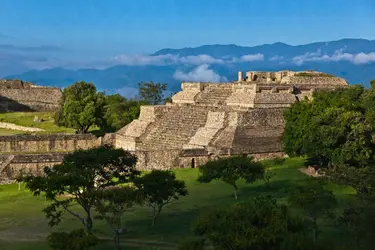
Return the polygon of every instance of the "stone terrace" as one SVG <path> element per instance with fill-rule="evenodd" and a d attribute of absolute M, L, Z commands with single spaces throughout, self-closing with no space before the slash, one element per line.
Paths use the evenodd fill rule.
<path fill-rule="evenodd" d="M 347 86 L 347 82 L 343 79 L 319 72 L 311 71 L 300 72 L 283 71 L 279 72 L 247 72 L 244 79 L 241 71 L 237 81 L 229 83 L 202 83 L 198 82 L 182 83 L 182 90 L 172 97 L 172 104 L 155 106 L 142 106 L 140 117 L 116 133 L 115 145 L 134 152 L 141 158 L 138 168 L 144 169 L 194 166 L 197 161 L 200 165 L 214 156 L 234 154 L 250 154 L 259 158 L 269 155 L 283 155 L 281 137 L 284 125 L 283 114 L 284 110 L 295 102 L 305 97 L 311 98 L 313 92 L 322 89 L 333 89 Z"/>

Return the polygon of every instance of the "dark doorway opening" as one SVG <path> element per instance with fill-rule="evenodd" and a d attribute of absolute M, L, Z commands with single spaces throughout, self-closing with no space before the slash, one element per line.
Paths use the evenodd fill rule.
<path fill-rule="evenodd" d="M 195 168 L 196 167 L 196 163 L 195 158 L 192 158 L 191 163 L 191 168 Z"/>

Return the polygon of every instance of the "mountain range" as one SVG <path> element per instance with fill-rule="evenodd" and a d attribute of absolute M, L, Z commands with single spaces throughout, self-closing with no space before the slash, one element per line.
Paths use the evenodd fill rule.
<path fill-rule="evenodd" d="M 228 45 L 207 45 L 191 48 L 172 49 L 166 48 L 149 55 L 118 55 L 109 67 L 102 69 L 91 68 L 79 69 L 69 69 L 61 67 L 27 71 L 20 74 L 7 75 L 2 78 L 11 79 L 20 79 L 40 85 L 64 87 L 78 81 L 82 80 L 95 83 L 98 89 L 111 93 L 119 93 L 125 96 L 136 95 L 137 83 L 141 81 L 150 81 L 167 83 L 170 92 L 179 91 L 181 81 L 208 81 L 219 82 L 232 81 L 236 79 L 238 71 L 276 71 L 288 69 L 293 70 L 317 70 L 345 78 L 350 84 L 361 83 L 367 86 L 370 80 L 375 78 L 375 40 L 357 39 L 343 39 L 338 41 L 318 42 L 298 46 L 281 43 L 268 44 L 250 47 L 240 46 L 232 44 Z"/>

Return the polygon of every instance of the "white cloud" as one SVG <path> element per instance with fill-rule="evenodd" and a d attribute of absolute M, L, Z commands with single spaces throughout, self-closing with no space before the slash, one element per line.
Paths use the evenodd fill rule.
<path fill-rule="evenodd" d="M 226 61 L 226 62 L 231 63 L 250 62 L 253 61 L 260 61 L 264 60 L 264 55 L 259 53 L 257 54 L 252 54 L 244 55 L 239 58 L 235 57 L 232 57 L 231 60 Z"/>
<path fill-rule="evenodd" d="M 203 55 L 194 56 L 180 57 L 178 58 L 178 62 L 185 64 L 201 65 L 202 64 L 222 64 L 226 62 L 222 59 L 219 59 L 212 57 L 208 55 L 202 54 Z"/>
<path fill-rule="evenodd" d="M 138 92 L 138 89 L 137 88 L 129 87 L 124 87 L 117 89 L 115 92 L 127 98 L 131 98 L 137 96 Z"/>
<path fill-rule="evenodd" d="M 255 61 L 259 61 L 264 60 L 264 55 L 259 53 L 257 54 L 250 55 L 252 54 L 247 55 L 243 55 L 240 59 L 240 61 L 244 62 Z"/>
<path fill-rule="evenodd" d="M 124 65 L 134 66 L 138 65 L 165 65 L 170 64 L 176 61 L 178 57 L 170 54 L 165 54 L 167 55 L 150 56 L 146 55 L 120 55 L 116 56 L 113 58 L 114 62 L 123 64 Z"/>
<path fill-rule="evenodd" d="M 343 49 L 342 49 L 335 51 L 334 55 L 322 55 L 321 51 L 319 50 L 316 52 L 305 53 L 304 55 L 300 55 L 293 58 L 292 61 L 298 65 L 302 65 L 304 62 L 315 61 L 331 62 L 332 61 L 336 62 L 339 61 L 347 61 L 351 62 L 355 64 L 364 64 L 372 62 L 375 62 L 375 52 L 365 53 L 352 54 L 348 53 L 343 53 Z"/>
<path fill-rule="evenodd" d="M 204 64 L 197 67 L 190 72 L 185 73 L 179 70 L 176 71 L 173 76 L 176 80 L 184 81 L 201 82 L 224 82 L 228 80 L 226 78 L 221 76 L 216 73 L 211 69 L 209 69 L 209 65 L 208 64 Z"/>
<path fill-rule="evenodd" d="M 122 55 L 116 56 L 112 59 L 114 63 L 125 65 L 133 66 L 138 65 L 162 65 L 185 64 L 191 65 L 214 64 L 220 64 L 240 62 L 246 62 L 263 60 L 264 58 L 263 54 L 244 55 L 239 58 L 235 57 L 231 58 L 230 60 L 224 57 L 222 58 L 215 58 L 206 54 L 187 56 L 182 57 L 178 55 L 167 54 L 163 55 L 152 56 L 148 55 Z"/>
<path fill-rule="evenodd" d="M 285 57 L 276 55 L 272 57 L 268 60 L 271 61 L 280 61 L 284 59 L 284 58 Z"/>

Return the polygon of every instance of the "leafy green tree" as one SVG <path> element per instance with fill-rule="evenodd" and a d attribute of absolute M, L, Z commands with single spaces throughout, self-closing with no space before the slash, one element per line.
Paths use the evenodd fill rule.
<path fill-rule="evenodd" d="M 129 186 L 125 186 L 121 187 L 113 187 L 98 191 L 93 194 L 95 202 L 95 209 L 99 214 L 98 218 L 105 220 L 114 235 L 114 243 L 117 250 L 121 249 L 120 242 L 120 235 L 125 232 L 127 232 L 127 228 L 122 228 L 122 218 L 124 213 L 137 204 L 141 204 L 143 200 L 141 194 L 138 190 L 133 187 Z"/>
<path fill-rule="evenodd" d="M 198 237 L 202 237 L 207 242 L 212 244 L 214 249 L 236 249 L 240 250 L 255 249 L 266 249 L 270 250 L 289 249 L 312 249 L 304 247 L 302 248 L 287 248 L 283 247 L 286 243 L 285 241 L 293 237 L 295 245 L 301 240 L 308 241 L 304 236 L 307 232 L 308 226 L 303 222 L 302 218 L 294 217 L 288 210 L 287 206 L 278 204 L 276 200 L 271 196 L 267 195 L 261 195 L 245 203 L 239 203 L 232 207 L 222 208 L 218 208 L 201 214 L 194 228 L 194 232 Z"/>
<path fill-rule="evenodd" d="M 374 146 L 372 138 L 372 130 L 371 121 L 365 117 L 369 115 L 370 109 L 366 109 L 363 100 L 364 96 L 368 95 L 368 90 L 365 91 L 362 86 L 355 85 L 344 89 L 340 89 L 333 91 L 322 91 L 315 93 L 312 101 L 304 100 L 295 104 L 284 113 L 286 124 L 283 136 L 284 146 L 285 152 L 292 156 L 307 156 L 323 167 L 330 167 L 340 165 L 362 167 L 373 163 L 373 156 Z M 370 100 L 367 106 L 371 106 Z"/>
<path fill-rule="evenodd" d="M 356 190 L 356 195 L 360 198 L 365 202 L 370 198 L 374 191 L 375 187 L 375 170 L 373 166 L 368 166 L 359 168 L 350 166 L 334 166 L 336 167 L 324 170 L 325 176 L 327 180 L 341 185 L 350 186 Z"/>
<path fill-rule="evenodd" d="M 261 179 L 264 177 L 265 169 L 261 162 L 253 162 L 253 158 L 245 156 L 232 156 L 234 157 L 223 158 L 207 162 L 207 163 L 199 167 L 200 176 L 198 177 L 198 181 L 202 183 L 209 183 L 214 180 L 221 180 L 226 183 L 230 185 L 234 188 L 234 196 L 236 200 L 238 197 L 238 186 L 237 182 L 241 179 L 243 179 L 248 183 L 254 183 L 257 179 Z"/>
<path fill-rule="evenodd" d="M 374 79 L 370 81 L 370 84 L 371 88 L 375 88 L 375 79 Z"/>
<path fill-rule="evenodd" d="M 263 179 L 264 179 L 266 187 L 269 187 L 270 185 L 271 179 L 274 177 L 275 173 L 271 170 L 268 168 L 266 168 L 265 171 Z"/>
<path fill-rule="evenodd" d="M 117 130 L 125 126 L 131 122 L 139 117 L 141 104 L 142 105 L 146 104 L 146 102 L 133 99 L 127 99 L 118 94 L 107 96 L 107 103 L 104 118 L 108 127 L 109 127 L 113 130 Z"/>
<path fill-rule="evenodd" d="M 68 233 L 64 232 L 54 232 L 49 235 L 47 239 L 50 247 L 55 250 L 80 250 L 89 249 L 95 246 L 99 243 L 99 239 L 93 235 L 92 234 L 88 235 L 87 235 L 83 229 L 78 229 L 80 230 L 74 230 Z"/>
<path fill-rule="evenodd" d="M 311 223 L 313 234 L 314 243 L 316 243 L 318 238 L 319 233 L 318 224 L 317 222 L 319 217 L 327 216 L 331 219 L 334 215 L 333 212 L 337 204 L 335 197 L 332 192 L 325 189 L 321 182 L 314 179 L 312 179 L 303 185 L 293 186 L 290 191 L 289 198 L 289 202 L 294 205 L 302 209 Z"/>
<path fill-rule="evenodd" d="M 178 200 L 180 196 L 185 196 L 189 193 L 183 180 L 177 180 L 175 174 L 171 171 L 157 170 L 153 170 L 141 177 L 134 180 L 135 185 L 141 190 L 144 198 L 147 205 L 152 208 L 152 226 L 154 226 L 156 218 L 157 218 L 165 205 L 170 203 L 175 200 Z"/>
<path fill-rule="evenodd" d="M 55 121 L 57 125 L 76 129 L 77 133 L 87 133 L 91 126 L 96 125 L 100 127 L 104 126 L 105 122 L 103 118 L 105 111 L 105 103 L 106 99 L 104 94 L 100 92 L 97 92 L 95 85 L 91 83 L 87 83 L 83 81 L 79 81 L 68 87 L 63 90 L 63 102 L 60 108 L 55 115 Z"/>
<path fill-rule="evenodd" d="M 351 204 L 350 203 L 349 207 L 345 208 L 343 213 L 338 218 L 339 225 L 343 226 L 354 236 L 355 242 L 355 246 L 357 250 L 363 249 L 363 242 L 366 238 L 370 237 L 374 237 L 375 231 L 373 228 L 375 217 L 375 213 L 372 207 Z"/>
<path fill-rule="evenodd" d="M 154 105 L 161 104 L 164 99 L 164 92 L 167 88 L 167 84 L 163 83 L 155 83 L 151 81 L 149 82 L 142 82 L 138 83 L 139 89 L 139 95 L 140 99 L 151 105 Z"/>
<path fill-rule="evenodd" d="M 46 198 L 50 203 L 43 211 L 49 221 L 49 226 L 54 226 L 60 224 L 63 212 L 67 212 L 81 222 L 84 226 L 87 232 L 90 233 L 93 225 L 92 214 L 92 210 L 95 203 L 95 198 L 92 193 L 106 188 L 115 186 L 122 183 L 126 183 L 133 179 L 140 174 L 135 168 L 136 158 L 128 152 L 121 149 L 116 149 L 111 146 L 106 145 L 86 150 L 78 150 L 65 156 L 61 164 L 44 168 L 44 175 L 40 176 L 29 175 L 19 178 L 26 183 L 26 187 L 36 196 L 44 194 Z M 83 213 L 79 213 L 72 206 L 76 204 L 83 209 Z"/>

